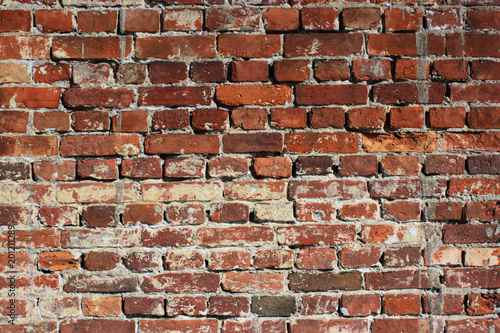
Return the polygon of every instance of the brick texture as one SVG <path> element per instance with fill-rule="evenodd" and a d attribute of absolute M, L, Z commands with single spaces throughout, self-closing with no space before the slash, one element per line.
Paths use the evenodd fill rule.
<path fill-rule="evenodd" d="M 0 332 L 78 332 L 281 333 L 500 332 L 500 224 L 500 0 L 0 0 L 0 242 L 4 248 L 0 253 Z"/>

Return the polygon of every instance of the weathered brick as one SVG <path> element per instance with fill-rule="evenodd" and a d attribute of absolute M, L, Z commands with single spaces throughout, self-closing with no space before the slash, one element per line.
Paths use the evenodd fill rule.
<path fill-rule="evenodd" d="M 284 53 L 286 57 L 322 56 L 348 56 L 358 54 L 361 52 L 363 43 L 363 35 L 360 33 L 327 33 L 325 34 L 312 33 L 308 34 L 286 34 L 284 41 Z"/>
<path fill-rule="evenodd" d="M 116 31 L 117 25 L 118 11 L 104 11 L 100 10 L 96 11 L 89 10 L 91 11 L 78 11 L 77 16 L 78 27 L 78 31 L 85 33 L 100 32 L 112 32 Z"/>

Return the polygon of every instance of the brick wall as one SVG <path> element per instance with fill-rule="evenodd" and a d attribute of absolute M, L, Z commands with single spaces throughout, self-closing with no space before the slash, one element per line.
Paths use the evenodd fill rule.
<path fill-rule="evenodd" d="M 500 258 L 500 66 L 500 0 L 379 0 L 339 1 L 317 0 L 135 0 L 1 0 L 0 21 L 0 231 L 1 332 L 202 332 L 206 333 L 447 332 L 500 332 Z M 15 270 L 16 325 L 8 324 L 11 270 Z M 15 265 L 9 267 L 8 232 L 15 233 Z"/>

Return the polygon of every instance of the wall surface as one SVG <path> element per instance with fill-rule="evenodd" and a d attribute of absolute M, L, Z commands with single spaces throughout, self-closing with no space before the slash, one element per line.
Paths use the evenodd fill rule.
<path fill-rule="evenodd" d="M 278 333 L 500 332 L 500 108 L 500 0 L 373 0 L 369 1 L 283 0 L 0 0 L 0 243 L 0 332 L 129 332 Z"/>

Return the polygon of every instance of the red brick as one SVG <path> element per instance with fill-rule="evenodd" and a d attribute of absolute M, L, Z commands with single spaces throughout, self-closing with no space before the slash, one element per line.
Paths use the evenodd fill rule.
<path fill-rule="evenodd" d="M 458 315 L 463 312 L 464 303 L 462 295 L 448 294 L 437 294 L 435 295 L 425 295 L 423 299 L 424 312 L 427 313 L 437 314 Z"/>
<path fill-rule="evenodd" d="M 301 314 L 307 315 L 322 314 L 329 314 L 334 313 L 337 311 L 339 300 L 337 296 L 329 295 L 304 295 L 300 300 L 299 306 Z"/>
<path fill-rule="evenodd" d="M 274 241 L 274 234 L 271 227 L 261 227 L 239 226 L 240 227 L 210 228 L 202 228 L 198 230 L 196 238 L 197 244 L 203 247 L 217 247 L 229 245 L 235 246 L 236 245 L 242 245 L 246 246 L 267 244 Z"/>
<path fill-rule="evenodd" d="M 120 258 L 117 253 L 104 251 L 100 252 L 92 251 L 94 252 L 89 252 L 85 254 L 83 259 L 84 263 L 84 266 L 87 270 L 96 271 L 112 270 L 118 265 Z"/>
<path fill-rule="evenodd" d="M 54 252 L 42 252 L 39 254 L 38 261 L 40 268 L 52 271 L 69 270 L 75 270 L 79 268 L 80 264 L 80 259 L 70 252 L 56 251 Z"/>
<path fill-rule="evenodd" d="M 202 30 L 202 11 L 198 8 L 183 8 L 181 9 L 165 9 L 162 16 L 163 22 L 163 31 L 191 31 Z"/>
<path fill-rule="evenodd" d="M 210 177 L 223 178 L 231 178 L 240 176 L 248 172 L 248 161 L 243 158 L 221 157 L 210 159 L 209 164 L 209 170 L 208 170 Z"/>
<path fill-rule="evenodd" d="M 500 238 L 498 235 L 492 234 L 488 231 L 492 230 L 489 225 L 478 225 L 460 224 L 455 225 L 445 225 L 443 228 L 443 243 L 447 244 L 454 243 L 460 244 L 477 243 L 494 243 L 498 242 Z"/>
<path fill-rule="evenodd" d="M 497 30 L 498 25 L 500 21 L 500 12 L 496 10 L 469 10 L 467 14 L 467 26 L 472 30 L 482 30 L 486 31 Z"/>
<path fill-rule="evenodd" d="M 250 312 L 250 299 L 246 297 L 222 296 L 213 296 L 209 298 L 209 315 L 228 316 L 235 316 L 239 317 L 248 316 Z"/>
<path fill-rule="evenodd" d="M 475 57 L 495 57 L 495 58 L 500 56 L 500 50 L 497 48 L 500 44 L 500 40 L 499 36 L 486 34 L 468 33 L 463 36 L 463 49 L 466 56 Z"/>
<path fill-rule="evenodd" d="M 425 110 L 421 107 L 391 107 L 389 119 L 390 127 L 394 129 L 403 128 L 422 128 L 425 122 Z"/>
<path fill-rule="evenodd" d="M 391 333 L 396 332 L 407 331 L 417 333 L 430 333 L 430 320 L 426 319 L 421 319 L 413 318 L 409 319 L 391 318 L 389 319 L 375 319 L 373 323 L 371 328 L 373 333 Z"/>
<path fill-rule="evenodd" d="M 499 277 L 500 271 L 497 267 L 492 269 L 482 267 L 480 268 L 448 268 L 444 270 L 444 277 L 445 285 L 450 288 L 475 288 L 494 289 L 498 288 L 500 281 Z"/>
<path fill-rule="evenodd" d="M 0 133 L 26 133 L 28 127 L 29 113 L 22 111 L 6 111 L 2 110 L 0 114 Z"/>
<path fill-rule="evenodd" d="M 422 13 L 416 11 L 412 13 L 404 9 L 398 8 L 393 8 L 389 9 L 386 9 L 384 14 L 385 16 L 385 26 L 388 31 L 414 31 L 418 30 L 422 23 Z"/>
<path fill-rule="evenodd" d="M 131 225 L 139 223 L 145 223 L 150 225 L 154 225 L 162 221 L 162 213 L 163 211 L 161 205 L 157 204 L 129 204 L 125 206 L 122 218 L 124 225 Z"/>
<path fill-rule="evenodd" d="M 292 180 L 289 182 L 288 193 L 289 197 L 293 199 L 307 199 L 330 198 L 336 198 L 341 197 L 345 199 L 348 198 L 363 198 L 367 196 L 367 186 L 366 181 L 345 179 L 346 180 Z"/>
<path fill-rule="evenodd" d="M 14 225 L 12 226 L 19 225 L 27 225 L 29 222 L 30 210 L 26 207 L 10 206 L 6 206 L 2 205 L 0 208 L 0 216 L 2 219 L 0 225 Z M 6 260 L 6 266 L 8 266 Z"/>
<path fill-rule="evenodd" d="M 4 60 L 7 59 L 50 59 L 50 36 L 40 36 L 20 35 L 18 36 L 0 36 L 0 59 Z"/>
<path fill-rule="evenodd" d="M 73 22 L 72 18 L 73 14 L 71 11 L 51 10 L 38 10 L 35 14 L 35 26 L 42 31 L 51 33 L 56 32 L 73 32 Z"/>
<path fill-rule="evenodd" d="M 74 180 L 75 178 L 76 162 L 72 161 L 58 161 L 44 160 L 42 161 L 37 161 L 33 163 L 33 171 L 36 177 L 43 180 Z"/>
<path fill-rule="evenodd" d="M 355 155 L 351 156 L 341 156 L 339 166 L 339 171 L 341 175 L 353 175 L 368 176 L 376 174 L 378 171 L 378 166 L 377 157 L 373 155 Z"/>
<path fill-rule="evenodd" d="M 472 315 L 480 315 L 493 314 L 496 307 L 496 303 L 498 302 L 498 294 L 471 294 L 467 296 L 467 305 L 466 310 L 467 314 Z"/>
<path fill-rule="evenodd" d="M 0 32 L 6 32 L 27 31 L 31 30 L 32 19 L 30 11 L 20 10 L 2 10 L 0 13 Z"/>
<path fill-rule="evenodd" d="M 492 61 L 486 60 L 481 60 L 479 61 L 473 61 L 471 67 L 471 77 L 475 79 L 484 80 L 498 80 L 500 77 L 500 63 Z"/>
<path fill-rule="evenodd" d="M 286 57 L 320 56 L 348 56 L 358 54 L 362 51 L 363 39 L 363 35 L 359 33 L 355 33 L 351 34 L 347 33 L 328 33 L 326 34 L 312 33 L 310 34 L 289 34 L 285 35 L 284 52 Z"/>
<path fill-rule="evenodd" d="M 142 245 L 147 247 L 164 246 L 177 247 L 184 246 L 188 246 L 192 245 L 192 239 L 193 231 L 188 228 L 179 228 L 167 227 L 165 228 L 159 229 L 143 230 L 141 238 Z"/>
<path fill-rule="evenodd" d="M 95 205 L 91 206 L 88 206 L 83 209 L 81 219 L 90 227 L 114 227 L 116 224 L 116 209 L 114 206 L 102 205 Z"/>
<path fill-rule="evenodd" d="M 24 180 L 31 179 L 31 168 L 29 164 L 21 162 L 11 162 L 5 161 L 7 162 L 0 162 L 0 180 L 10 180 L 14 181 L 19 180 Z"/>
<path fill-rule="evenodd" d="M 381 55 L 404 56 L 416 56 L 417 52 L 416 35 L 414 34 L 390 33 L 392 34 L 371 34 L 368 40 L 367 48 L 369 55 Z"/>
<path fill-rule="evenodd" d="M 186 63 L 182 62 L 150 62 L 149 65 L 150 81 L 155 84 L 158 83 L 179 83 L 186 80 L 188 77 L 187 67 Z"/>
<path fill-rule="evenodd" d="M 373 314 L 378 314 L 381 310 L 381 300 L 379 295 L 371 294 L 355 294 L 351 295 L 343 295 L 341 299 L 341 311 L 344 316 L 365 316 Z"/>
<path fill-rule="evenodd" d="M 60 154 L 63 156 L 101 156 L 124 155 L 134 155 L 138 154 L 140 149 L 139 136 L 137 135 L 95 135 L 90 137 L 83 135 L 74 135 L 61 138 Z"/>
<path fill-rule="evenodd" d="M 149 132 L 149 125 L 147 120 L 149 113 L 147 110 L 138 110 L 134 111 L 119 111 L 117 115 L 112 119 L 113 127 L 114 132 L 123 132 L 127 133 L 136 132 Z"/>
<path fill-rule="evenodd" d="M 342 249 L 340 253 L 340 259 L 344 267 L 350 267 L 354 268 L 365 267 L 369 267 L 375 265 L 379 262 L 382 255 L 382 251 L 380 247 L 372 246 L 365 246 L 361 247 L 347 247 Z"/>
<path fill-rule="evenodd" d="M 334 249 L 324 248 L 318 248 L 316 249 L 312 248 L 310 249 L 302 249 L 299 253 L 297 259 L 297 266 L 301 269 L 321 269 L 319 270 L 328 269 L 334 269 L 337 265 L 337 261 L 336 252 Z"/>
<path fill-rule="evenodd" d="M 125 320 L 121 319 L 117 320 L 109 319 L 104 320 L 86 319 L 75 320 L 77 321 L 66 322 L 62 322 L 60 328 L 61 333 L 93 332 L 116 330 L 125 333 L 133 333 L 135 330 L 135 322 L 131 320 Z"/>
<path fill-rule="evenodd" d="M 400 247 L 402 248 L 387 249 L 384 254 L 384 265 L 388 267 L 405 267 L 417 265 L 420 263 L 420 259 L 422 255 L 420 247 Z"/>
<path fill-rule="evenodd" d="M 202 253 L 198 251 L 188 250 L 170 250 L 165 253 L 164 262 L 164 268 L 167 270 L 176 270 L 195 269 L 199 269 L 204 268 L 205 264 L 205 259 Z"/>
<path fill-rule="evenodd" d="M 153 33 L 159 31 L 159 11 L 152 9 L 153 10 L 137 9 L 128 9 L 124 11 L 124 16 L 123 20 L 124 24 L 122 27 L 122 32 L 149 32 Z"/>
<path fill-rule="evenodd" d="M 223 34 L 218 36 L 218 51 L 220 56 L 225 57 L 257 58 L 265 58 L 269 57 L 281 51 L 281 39 L 279 35 L 253 35 L 231 34 Z"/>
<path fill-rule="evenodd" d="M 354 153 L 358 151 L 358 144 L 359 140 L 357 135 L 354 133 L 336 133 L 318 132 L 314 133 L 289 133 L 285 134 L 285 148 L 287 152 L 310 153 L 314 152 L 325 153 L 333 152 L 338 153 Z"/>
<path fill-rule="evenodd" d="M 255 253 L 254 264 L 255 268 L 260 269 L 271 268 L 276 269 L 280 269 L 291 268 L 293 265 L 293 250 L 281 249 L 270 249 L 266 250 L 259 250 Z"/>
<path fill-rule="evenodd" d="M 143 63 L 128 63 L 119 65 L 117 73 L 117 82 L 121 83 L 130 84 L 142 84 L 146 79 L 146 70 L 147 66 Z"/>
<path fill-rule="evenodd" d="M 324 221 L 331 222 L 335 221 L 336 213 L 336 204 L 329 202 L 296 202 L 296 216 L 299 221 Z"/>
<path fill-rule="evenodd" d="M 443 103 L 446 91 L 446 87 L 444 84 L 436 82 L 431 82 L 430 84 L 423 87 L 425 92 L 423 96 L 419 92 L 419 88 L 415 83 L 402 82 L 398 83 L 392 83 L 375 86 L 372 91 L 374 97 L 374 101 L 385 104 L 404 104 L 409 103 L 436 104 Z"/>
<path fill-rule="evenodd" d="M 465 158 L 461 156 L 455 155 L 430 155 L 426 158 L 425 165 L 425 174 L 463 174 L 465 170 Z"/>
<path fill-rule="evenodd" d="M 310 332 L 325 333 L 338 331 L 341 332 L 368 332 L 369 330 L 368 326 L 369 326 L 368 320 L 362 319 L 296 319 L 291 325 L 291 332 L 296 333 L 305 333 Z"/>
<path fill-rule="evenodd" d="M 310 76 L 310 70 L 309 66 L 310 62 L 307 60 L 278 60 L 273 63 L 273 70 L 274 76 L 277 82 L 303 82 L 308 80 Z"/>
<path fill-rule="evenodd" d="M 267 126 L 267 112 L 265 109 L 245 108 L 238 108 L 231 111 L 231 120 L 234 127 L 240 127 L 245 130 L 250 130 L 265 129 Z"/>
<path fill-rule="evenodd" d="M 97 11 L 80 11 L 77 13 L 78 31 L 85 33 L 100 32 L 112 32 L 116 31 L 117 23 L 118 11 L 105 11 L 99 10 Z"/>
<path fill-rule="evenodd" d="M 309 114 L 309 121 L 312 128 L 330 128 L 328 127 L 337 128 L 343 128 L 345 123 L 345 119 L 346 117 L 344 109 L 340 108 L 312 108 Z"/>
<path fill-rule="evenodd" d="M 168 316 L 186 315 L 193 316 L 207 315 L 207 301 L 205 297 L 199 296 L 174 296 L 167 298 L 167 306 L 166 311 Z"/>
<path fill-rule="evenodd" d="M 459 107 L 440 107 L 438 108 L 430 108 L 429 112 L 430 126 L 434 128 L 461 128 L 465 126 L 465 122 L 466 112 L 465 108 Z"/>
<path fill-rule="evenodd" d="M 331 80 L 333 81 L 344 80 L 348 79 L 350 74 L 349 70 L 349 66 L 346 60 L 325 60 L 323 61 L 319 61 L 314 63 L 314 75 L 318 80 L 323 81 L 327 81 Z"/>
<path fill-rule="evenodd" d="M 224 152 L 231 153 L 262 152 L 282 152 L 282 135 L 279 133 L 249 133 L 247 134 L 226 134 L 223 138 L 223 148 Z"/>
<path fill-rule="evenodd" d="M 231 270 L 246 270 L 251 268 L 252 257 L 250 252 L 243 250 L 236 250 L 232 251 L 222 250 L 212 251 L 210 255 L 208 268 L 212 270 L 222 270 L 226 271 Z"/>
<path fill-rule="evenodd" d="M 16 248 L 22 249 L 23 248 L 34 248 L 38 249 L 45 248 L 55 248 L 59 247 L 60 243 L 60 239 L 58 230 L 50 229 L 42 229 L 38 230 L 16 230 Z M 8 231 L 6 230 L 1 233 L 0 238 L 0 242 L 3 247 L 7 248 Z"/>
<path fill-rule="evenodd" d="M 222 183 L 217 181 L 185 181 L 183 182 L 167 182 L 142 184 L 143 201 L 155 202 L 160 201 L 164 202 L 169 201 L 208 201 L 222 199 Z"/>
<path fill-rule="evenodd" d="M 298 30 L 300 23 L 299 17 L 300 11 L 296 8 L 268 8 L 262 13 L 262 18 L 265 24 L 265 29 L 269 31 L 291 31 Z"/>
<path fill-rule="evenodd" d="M 210 105 L 212 95 L 210 87 L 202 86 L 191 87 L 185 86 L 173 86 L 171 87 L 140 87 L 138 91 L 139 96 L 138 105 L 143 106 L 152 106 L 156 105 L 165 106 L 183 106 L 206 105 Z"/>
<path fill-rule="evenodd" d="M 215 61 L 211 61 L 209 62 L 195 62 L 191 64 L 191 69 L 190 74 L 192 79 L 196 82 L 222 82 L 226 81 L 227 71 L 225 64 L 223 62 Z"/>
<path fill-rule="evenodd" d="M 422 311 L 420 295 L 410 294 L 402 294 L 390 295 L 391 294 L 384 296 L 384 312 L 390 316 L 399 315 L 420 315 Z"/>
<path fill-rule="evenodd" d="M 365 104 L 368 97 L 368 93 L 367 86 L 363 85 L 300 85 L 296 87 L 296 102 L 300 105 L 319 105 L 342 104 Z"/>
<path fill-rule="evenodd" d="M 467 160 L 467 167 L 470 174 L 490 174 L 495 175 L 500 174 L 500 157 L 497 155 L 480 155 L 476 156 L 470 156 Z"/>
<path fill-rule="evenodd" d="M 210 273 L 166 273 L 162 274 L 149 276 L 144 278 L 140 288 L 146 293 L 157 292 L 177 293 L 186 292 L 214 292 L 220 289 L 220 278 L 218 274 Z"/>
<path fill-rule="evenodd" d="M 389 175 L 411 175 L 416 176 L 419 172 L 421 167 L 420 162 L 420 158 L 417 156 L 402 156 L 392 155 L 384 157 L 381 161 L 381 164 L 384 171 Z"/>
<path fill-rule="evenodd" d="M 140 332 L 148 333 L 161 332 L 189 331 L 194 332 L 198 332 L 215 333 L 219 332 L 219 324 L 217 319 L 148 319 L 142 319 L 139 323 L 139 328 Z"/>
<path fill-rule="evenodd" d="M 123 302 L 123 311 L 125 315 L 134 316 L 140 316 L 144 315 L 153 316 L 164 316 L 165 312 L 164 304 L 164 300 L 160 297 L 124 297 Z"/>
<path fill-rule="evenodd" d="M 255 273 L 224 273 L 222 279 L 222 286 L 224 290 L 236 293 L 246 293 L 251 291 L 253 292 L 278 294 L 284 291 L 285 283 L 285 275 L 278 273 Z"/>
<path fill-rule="evenodd" d="M 429 78 L 430 74 L 430 62 L 425 60 L 413 59 L 396 59 L 395 75 L 395 79 L 407 80 L 410 79 L 416 80 L 419 79 L 425 79 Z"/>
<path fill-rule="evenodd" d="M 249 209 L 248 205 L 241 203 L 237 203 L 230 202 L 226 203 L 219 203 L 212 206 L 211 211 L 210 217 L 212 221 L 219 222 L 243 222 L 248 221 L 249 215 Z"/>
<path fill-rule="evenodd" d="M 155 58 L 162 59 L 195 58 L 211 58 L 215 57 L 215 36 L 211 36 L 207 35 L 203 36 L 196 36 L 162 36 L 140 37 L 136 39 L 136 45 L 135 56 L 139 59 Z"/>
<path fill-rule="evenodd" d="M 500 201 L 488 201 L 486 202 L 478 202 L 468 203 L 466 207 L 466 215 L 468 221 L 474 220 L 484 222 L 495 222 L 500 220 Z"/>
<path fill-rule="evenodd" d="M 356 78 L 363 81 L 380 80 L 391 79 L 391 63 L 389 60 L 367 59 L 353 59 L 353 73 Z"/>
<path fill-rule="evenodd" d="M 145 143 L 145 152 L 148 154 L 191 154 L 195 153 L 202 154 L 215 154 L 219 153 L 219 135 L 206 135 L 184 134 L 155 134 L 146 136 Z"/>
<path fill-rule="evenodd" d="M 212 8 L 208 8 L 205 12 L 205 26 L 208 31 L 245 31 L 258 30 L 260 26 L 260 10 L 256 8 L 235 7 L 229 8 L 222 8 L 214 7 Z"/>
<path fill-rule="evenodd" d="M 204 177 L 205 173 L 205 159 L 201 158 L 193 157 L 188 157 L 186 158 L 167 158 L 164 163 L 164 176 L 168 178 L 197 178 Z"/>
<path fill-rule="evenodd" d="M 115 59 L 119 59 L 130 56 L 132 51 L 132 39 L 130 36 L 118 37 L 120 36 L 92 37 L 70 36 L 57 36 L 53 38 L 52 47 L 52 57 L 60 59 L 102 59 L 106 58 Z"/>
<path fill-rule="evenodd" d="M 448 80 L 466 80 L 468 77 L 468 65 L 466 61 L 460 60 L 455 60 L 448 59 L 444 60 L 438 60 L 434 61 L 434 69 L 438 75 Z M 474 74 L 471 70 L 471 74 L 474 75 Z"/>
<path fill-rule="evenodd" d="M 443 138 L 442 145 L 445 150 L 450 151 L 500 151 L 499 141 L 500 139 L 500 135 L 494 132 L 486 132 L 484 133 L 444 133 Z"/>
<path fill-rule="evenodd" d="M 307 246 L 323 244 L 333 245 L 340 244 L 350 243 L 354 242 L 355 236 L 355 230 L 354 225 L 331 225 L 310 224 L 306 225 L 283 227 L 278 228 L 278 242 L 280 245 L 301 246 Z"/>
<path fill-rule="evenodd" d="M 283 105 L 289 103 L 292 98 L 292 91 L 290 87 L 282 85 L 224 85 L 216 88 L 216 100 L 220 103 L 225 106 L 260 105 L 258 106 L 279 105 Z"/>
<path fill-rule="evenodd" d="M 33 87 L 2 87 L 0 90 L 0 107 L 7 108 L 57 108 L 59 105 L 59 100 L 61 93 L 60 88 Z"/>
<path fill-rule="evenodd" d="M 418 202 L 404 201 L 393 201 L 384 203 L 382 208 L 384 217 L 401 221 L 406 222 L 404 221 L 420 220 L 421 212 L 420 205 Z"/>
<path fill-rule="evenodd" d="M 342 13 L 343 19 L 343 23 L 344 27 L 348 30 L 356 30 L 375 29 L 379 27 L 381 23 L 381 14 L 379 8 L 366 8 L 361 7 L 357 8 L 345 8 Z"/>
<path fill-rule="evenodd" d="M 450 179 L 448 190 L 448 196 L 466 195 L 500 195 L 500 179 L 488 178 L 472 177 L 474 178 L 456 178 Z"/>
<path fill-rule="evenodd" d="M 439 136 L 435 133 L 397 133 L 391 134 L 362 134 L 362 147 L 364 151 L 369 152 L 431 152 L 438 149 L 439 141 Z"/>
<path fill-rule="evenodd" d="M 407 198 L 420 197 L 422 193 L 422 189 L 420 180 L 410 179 L 396 179 L 392 180 L 375 180 L 371 182 L 371 186 L 370 195 L 373 198 Z"/>
<path fill-rule="evenodd" d="M 301 19 L 302 25 L 305 30 L 314 31 L 334 31 L 339 29 L 339 12 L 333 8 L 326 7 L 320 8 L 306 7 L 302 9 L 301 15 Z"/>
<path fill-rule="evenodd" d="M 235 82 L 252 82 L 267 81 L 269 80 L 268 65 L 267 61 L 233 61 L 231 64 L 231 80 Z"/>
<path fill-rule="evenodd" d="M 351 128 L 358 129 L 382 129 L 384 125 L 386 119 L 386 115 L 385 108 L 381 107 L 361 107 L 357 108 L 350 108 L 348 111 L 348 124 Z"/>
<path fill-rule="evenodd" d="M 110 126 L 109 111 L 77 111 L 72 113 L 72 126 L 74 130 L 78 132 L 91 131 L 96 131 L 109 130 Z"/>
<path fill-rule="evenodd" d="M 123 261 L 124 265 L 129 269 L 133 271 L 152 271 L 158 269 L 162 266 L 161 263 L 162 260 L 160 254 L 153 252 L 132 252 L 125 257 Z"/>
<path fill-rule="evenodd" d="M 167 221 L 172 223 L 173 226 L 180 225 L 195 225 L 202 224 L 206 219 L 204 206 L 200 204 L 191 204 L 169 204 L 166 208 L 165 216 Z"/>
<path fill-rule="evenodd" d="M 52 136 L 24 136 L 20 137 L 6 136 L 0 136 L 0 145 L 2 148 L 0 151 L 0 156 L 52 156 L 57 155 L 57 149 L 58 141 L 56 137 Z"/>
<path fill-rule="evenodd" d="M 304 108 L 288 108 L 284 109 L 273 108 L 271 111 L 271 115 L 270 119 L 272 128 L 303 128 L 307 127 L 307 110 Z"/>
<path fill-rule="evenodd" d="M 416 270 L 408 269 L 406 270 L 384 272 L 369 272 L 365 274 L 366 289 L 371 290 L 380 290 L 403 289 L 427 289 L 429 286 L 429 279 L 427 271 L 423 270 Z"/>
<path fill-rule="evenodd" d="M 49 226 L 62 226 L 71 225 L 75 226 L 79 224 L 79 211 L 78 207 L 68 206 L 57 206 L 51 207 L 45 206 L 40 208 L 39 213 L 39 217 L 41 221 L 45 223 Z"/>
<path fill-rule="evenodd" d="M 189 110 L 176 109 L 174 110 L 163 110 L 155 111 L 153 115 L 152 124 L 152 129 L 156 131 L 159 130 L 166 130 L 185 129 L 189 128 L 190 124 L 189 115 Z"/>
<path fill-rule="evenodd" d="M 367 220 L 367 219 L 371 220 L 378 219 L 379 215 L 378 206 L 375 202 L 357 202 L 355 203 L 344 203 L 339 210 L 339 215 L 341 219 L 348 220 L 352 220 L 356 219 L 361 220 Z"/>
<path fill-rule="evenodd" d="M 215 109 L 202 109 L 200 110 L 194 110 L 192 113 L 192 117 L 191 122 L 193 129 L 203 131 L 223 130 L 228 128 L 229 118 L 229 112 L 223 110 Z"/>
<path fill-rule="evenodd" d="M 448 33 L 450 34 L 446 34 L 446 42 L 445 47 L 446 51 L 446 55 L 451 56 L 462 56 L 463 54 L 463 35 L 458 33 Z"/>
<path fill-rule="evenodd" d="M 426 17 L 427 25 L 429 30 L 458 30 L 463 28 L 463 24 L 460 13 L 458 9 L 431 9 L 426 11 Z"/>
<path fill-rule="evenodd" d="M 64 105 L 71 108 L 86 107 L 95 107 L 120 108 L 128 107 L 134 102 L 134 91 L 123 88 L 68 88 L 64 91 L 62 100 Z"/>
<path fill-rule="evenodd" d="M 64 112 L 37 112 L 34 114 L 33 125 L 35 131 L 40 132 L 54 131 L 61 132 L 69 131 L 70 127 L 70 117 L 68 113 Z"/>

